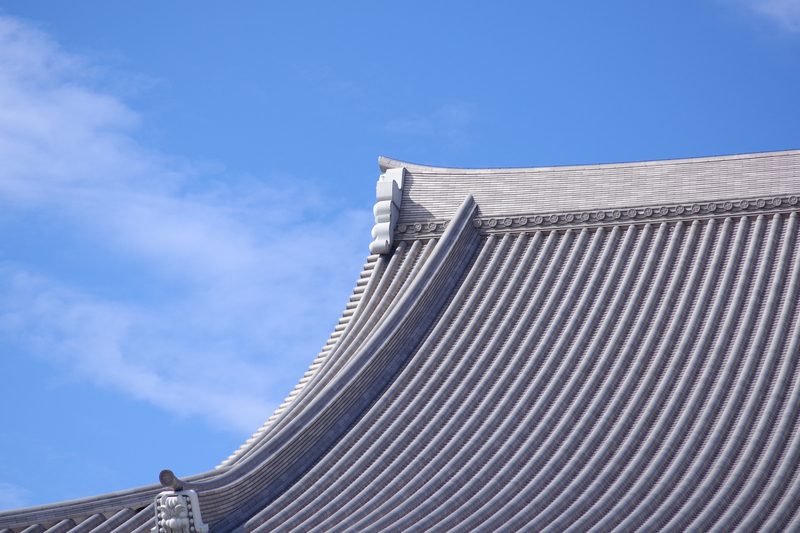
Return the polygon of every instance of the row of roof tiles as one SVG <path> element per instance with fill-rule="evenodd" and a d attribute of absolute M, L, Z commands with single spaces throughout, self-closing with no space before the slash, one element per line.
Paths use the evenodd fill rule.
<path fill-rule="evenodd" d="M 401 220 L 422 206 L 425 216 L 448 208 L 447 221 L 436 234 L 398 244 L 392 257 L 371 258 L 342 322 L 297 389 L 257 434 L 219 471 L 198 475 L 204 519 L 218 532 L 341 530 L 611 530 L 800 528 L 795 502 L 800 498 L 800 442 L 795 432 L 800 400 L 795 364 L 800 343 L 797 322 L 797 214 L 725 217 L 711 211 L 704 220 L 636 225 L 612 218 L 603 224 L 611 230 L 531 228 L 529 234 L 486 235 L 474 221 L 483 221 L 471 196 L 456 210 L 450 205 L 459 190 L 425 196 L 424 180 L 436 174 L 459 175 L 459 170 L 410 166 Z M 602 174 L 614 168 L 653 180 L 670 164 L 682 164 L 697 175 L 738 173 L 736 186 L 767 197 L 796 192 L 798 151 L 762 155 L 598 167 Z M 87 529 L 86 509 L 118 500 L 116 533 L 142 533 L 152 526 L 152 506 L 142 508 L 158 488 L 146 487 L 90 502 L 52 506 L 25 515 L 51 518 L 14 525 L 14 533 Z M 491 209 L 512 205 L 505 200 L 494 206 L 492 179 L 472 182 Z M 502 173 L 524 197 L 533 171 Z M 712 194 L 719 185 L 704 183 L 686 190 L 693 194 Z M 111 513 L 109 519 L 92 533 L 111 532 Z M 751 182 L 756 172 L 778 184 Z"/>
<path fill-rule="evenodd" d="M 796 378 L 800 333 L 797 311 L 800 264 L 796 215 L 685 223 L 620 227 L 608 232 L 550 232 L 486 237 L 427 336 L 419 341 L 411 360 L 374 405 L 320 463 L 236 531 L 561 531 L 614 530 L 739 531 L 797 529 L 800 523 L 795 502 L 800 495 L 800 438 L 795 429 L 800 411 L 800 384 Z M 417 242 L 397 250 L 398 268 L 437 244 Z"/>

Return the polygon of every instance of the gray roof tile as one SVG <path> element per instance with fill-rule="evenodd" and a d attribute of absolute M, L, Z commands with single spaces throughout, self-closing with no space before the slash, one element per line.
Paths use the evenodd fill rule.
<path fill-rule="evenodd" d="M 618 530 L 744 531 L 799 530 L 800 390 L 796 364 L 800 353 L 800 245 L 797 206 L 787 199 L 800 191 L 800 151 L 703 159 L 536 169 L 438 169 L 409 164 L 401 219 L 450 221 L 447 229 L 423 238 L 405 233 L 390 255 L 373 258 L 357 309 L 290 403 L 223 469 L 195 476 L 203 517 L 215 533 L 285 531 L 512 531 Z M 0 528 L 13 522 L 15 529 L 66 519 L 71 512 L 125 507 L 124 502 L 153 496 L 152 486 L 87 500 L 0 515 Z M 562 211 L 557 226 L 476 230 L 473 216 L 501 219 L 512 214 Z M 119 533 L 146 533 L 153 523 L 153 506 L 83 523 Z M 604 218 L 563 225 L 564 214 L 619 209 L 664 205 L 674 210 L 662 218 Z M 781 206 L 709 210 L 708 201 L 781 197 Z M 381 159 L 383 167 L 402 163 Z M 688 206 L 679 217 L 675 205 Z M 687 208 L 702 203 L 699 213 Z"/>

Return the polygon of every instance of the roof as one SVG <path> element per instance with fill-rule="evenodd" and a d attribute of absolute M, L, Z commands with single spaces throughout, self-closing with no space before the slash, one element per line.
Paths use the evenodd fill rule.
<path fill-rule="evenodd" d="M 797 194 L 797 177 L 800 172 L 800 150 L 702 158 L 616 164 L 506 169 L 464 169 L 423 166 L 386 158 L 378 159 L 381 169 L 406 168 L 406 187 L 403 193 L 401 222 L 413 222 L 450 217 L 467 194 L 473 194 L 481 216 L 501 218 L 523 215 L 580 213 L 586 211 L 593 215 L 598 210 L 658 209 L 663 206 L 715 202 L 723 205 L 726 201 L 761 198 L 771 200 L 775 197 Z"/>
<path fill-rule="evenodd" d="M 406 168 L 398 180 L 397 212 L 376 209 L 376 224 L 396 224 L 387 253 L 369 256 L 338 327 L 294 391 L 250 441 L 215 470 L 171 483 L 197 492 L 202 517 L 212 533 L 286 531 L 755 531 L 800 530 L 800 457 L 798 356 L 800 352 L 798 207 L 800 151 L 688 160 L 542 169 L 479 170 L 437 169 L 381 158 L 381 169 Z M 89 499 L 0 513 L 0 527 L 31 533 L 142 533 L 155 525 L 153 498 L 163 488 L 157 485 Z"/>

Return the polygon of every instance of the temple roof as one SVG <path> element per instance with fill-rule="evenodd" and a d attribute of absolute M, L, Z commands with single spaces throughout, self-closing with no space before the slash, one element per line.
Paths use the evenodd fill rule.
<path fill-rule="evenodd" d="M 503 218 L 510 216 L 607 210 L 651 207 L 654 211 L 662 206 L 714 202 L 722 204 L 727 201 L 798 194 L 797 177 L 800 172 L 800 150 L 632 163 L 550 167 L 478 169 L 445 168 L 417 165 L 383 157 L 378 160 L 382 170 L 402 167 L 406 169 L 406 184 L 404 188 L 401 220 L 414 222 L 450 217 L 467 194 L 474 195 L 480 216 Z"/>
<path fill-rule="evenodd" d="M 393 240 L 387 253 L 369 255 L 337 328 L 293 392 L 247 443 L 215 470 L 166 484 L 196 491 L 203 519 L 213 533 L 287 531 L 800 531 L 800 438 L 799 321 L 800 257 L 797 196 L 800 191 L 800 151 L 686 160 L 541 169 L 460 170 L 426 167 L 380 158 L 382 170 L 405 167 Z M 143 533 L 154 526 L 153 498 L 163 488 L 157 485 L 95 498 L 0 513 L 0 527 L 31 533 Z"/>

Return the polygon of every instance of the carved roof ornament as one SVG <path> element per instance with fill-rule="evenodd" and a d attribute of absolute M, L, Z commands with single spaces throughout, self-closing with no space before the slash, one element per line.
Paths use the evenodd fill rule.
<path fill-rule="evenodd" d="M 155 504 L 156 526 L 151 529 L 151 533 L 208 533 L 208 525 L 204 524 L 201 517 L 198 497 L 196 492 L 192 490 L 182 491 L 165 491 L 158 494 L 155 498 Z"/>
<path fill-rule="evenodd" d="M 405 168 L 401 167 L 387 170 L 385 174 L 381 175 L 376 186 L 376 203 L 374 208 L 375 224 L 372 230 L 372 236 L 374 240 L 369 246 L 370 254 L 387 254 L 392 248 L 394 234 L 401 207 L 403 185 L 405 174 Z"/>

